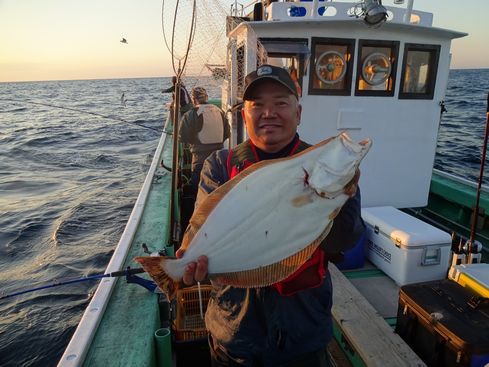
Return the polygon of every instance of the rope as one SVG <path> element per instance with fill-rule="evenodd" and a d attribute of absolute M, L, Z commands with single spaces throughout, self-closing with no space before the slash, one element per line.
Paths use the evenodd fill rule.
<path fill-rule="evenodd" d="M 164 12 L 165 6 L 164 8 L 165 0 L 163 0 L 162 3 L 162 30 L 163 36 L 165 43 L 166 46 L 169 52 L 171 53 L 171 49 L 166 38 L 166 36 L 164 26 Z"/>
<path fill-rule="evenodd" d="M 88 114 L 107 119 L 114 120 L 118 121 L 137 126 L 143 128 L 155 131 L 161 133 L 160 129 L 155 128 L 130 121 L 120 118 L 116 117 L 108 116 L 94 112 L 86 111 L 74 108 L 61 106 L 50 104 L 31 101 L 27 100 L 7 99 L 0 99 L 0 101 L 10 102 L 25 103 L 60 109 L 73 111 L 76 112 Z"/>
<path fill-rule="evenodd" d="M 196 26 L 196 0 L 194 0 L 193 3 L 192 20 L 190 30 L 189 39 L 187 44 L 187 48 L 183 64 L 181 71 L 182 75 L 185 69 L 187 62 L 190 49 L 194 39 Z"/>
<path fill-rule="evenodd" d="M 197 282 L 198 287 L 199 305 L 200 317 L 203 321 L 204 320 L 203 309 L 203 304 L 202 297 L 201 286 L 200 282 Z"/>

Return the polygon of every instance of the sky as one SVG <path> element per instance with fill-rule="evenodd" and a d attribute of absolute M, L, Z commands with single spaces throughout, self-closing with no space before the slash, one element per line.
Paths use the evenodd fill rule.
<path fill-rule="evenodd" d="M 173 75 L 170 55 L 164 41 L 162 27 L 162 0 L 0 0 L 0 82 L 17 81 L 149 77 L 161 77 Z M 415 0 L 413 8 L 434 13 L 433 26 L 469 33 L 468 37 L 454 40 L 452 44 L 452 59 L 451 68 L 489 68 L 489 55 L 487 18 L 489 0 L 469 0 L 462 2 L 455 0 Z M 384 0 L 383 5 L 390 5 L 393 0 Z M 127 39 L 127 44 L 119 42 L 123 37 Z M 234 3 L 234 0 L 223 0 L 224 3 Z M 245 5 L 252 1 L 242 0 Z"/>

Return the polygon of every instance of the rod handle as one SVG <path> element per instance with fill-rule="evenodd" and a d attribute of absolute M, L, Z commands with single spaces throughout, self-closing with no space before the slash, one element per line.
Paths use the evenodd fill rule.
<path fill-rule="evenodd" d="M 111 277 L 117 277 L 136 274 L 143 273 L 145 272 L 143 268 L 127 268 L 129 269 L 118 271 L 112 272 L 108 275 Z"/>

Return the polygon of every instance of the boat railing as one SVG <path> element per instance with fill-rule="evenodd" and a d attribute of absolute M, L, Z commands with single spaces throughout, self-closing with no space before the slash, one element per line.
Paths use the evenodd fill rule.
<path fill-rule="evenodd" d="M 102 317 L 118 278 L 104 278 L 99 285 L 94 295 L 86 309 L 67 347 L 58 364 L 58 367 L 72 367 L 82 365 Z M 162 134 L 152 162 L 147 174 L 141 190 L 132 211 L 122 235 L 107 267 L 105 273 L 109 273 L 122 270 L 134 237 L 143 213 L 155 172 L 160 162 L 160 158 L 166 138 L 167 134 Z"/>
<path fill-rule="evenodd" d="M 358 2 L 327 2 L 319 1 L 318 5 L 311 1 L 298 1 L 294 2 L 273 2 L 265 9 L 265 20 L 270 21 L 303 21 L 307 18 L 318 20 L 355 20 L 355 15 L 358 11 Z M 433 25 L 433 14 L 417 10 L 410 10 L 400 7 L 385 6 L 388 14 L 387 22 L 396 23 L 405 23 L 405 16 L 409 11 L 411 14 L 409 23 L 429 27 Z"/>
<path fill-rule="evenodd" d="M 469 180 L 465 178 L 449 173 L 437 169 L 433 169 L 433 173 L 437 174 L 439 176 L 471 187 L 475 189 L 477 189 L 478 184 L 474 181 Z M 481 189 L 484 192 L 489 192 L 489 186 L 484 184 L 482 184 Z"/>

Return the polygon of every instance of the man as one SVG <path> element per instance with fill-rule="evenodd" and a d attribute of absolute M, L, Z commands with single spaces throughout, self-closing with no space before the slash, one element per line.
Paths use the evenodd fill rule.
<path fill-rule="evenodd" d="M 189 94 L 183 83 L 180 86 L 180 104 L 179 111 L 180 115 L 188 111 L 192 106 Z M 172 86 L 166 89 L 161 90 L 161 93 L 172 93 L 172 102 L 170 108 L 171 119 L 171 123 L 173 124 L 174 118 L 174 107 L 176 96 L 175 92 L 176 88 L 177 77 L 173 75 L 172 80 Z M 169 126 L 165 126 L 165 130 L 169 129 Z"/>
<path fill-rule="evenodd" d="M 189 145 L 192 156 L 191 181 L 192 191 L 195 196 L 196 195 L 202 167 L 205 159 L 213 152 L 223 148 L 223 142 L 229 138 L 230 130 L 227 119 L 223 111 L 214 105 L 208 103 L 208 96 L 206 90 L 201 87 L 194 87 L 191 92 L 191 97 L 194 107 L 184 114 L 180 120 L 179 137 L 180 141 Z"/>
<path fill-rule="evenodd" d="M 357 187 L 359 172 L 344 190 L 350 197 L 336 218 L 329 234 L 312 257 L 299 269 L 287 279 L 271 286 L 257 289 L 242 289 L 213 284 L 214 288 L 206 313 L 206 326 L 210 333 L 209 342 L 213 366 L 257 366 L 318 367 L 329 366 L 326 346 L 332 337 L 332 287 L 330 275 L 327 271 L 327 256 L 353 247 L 366 229 L 360 215 L 360 193 Z M 222 150 L 214 153 L 204 163 L 196 206 L 213 190 L 256 161 L 289 156 L 304 149 L 309 145 L 298 139 L 297 130 L 302 115 L 296 87 L 290 76 L 284 69 L 268 65 L 263 65 L 246 77 L 245 82 L 243 116 L 249 139 L 230 151 Z M 205 279 L 207 272 L 207 257 L 201 256 L 196 263 L 188 264 L 183 280 L 187 285 Z M 177 251 L 177 257 L 183 256 L 183 251 Z M 260 254 L 249 254 L 249 256 L 260 256 Z"/>

